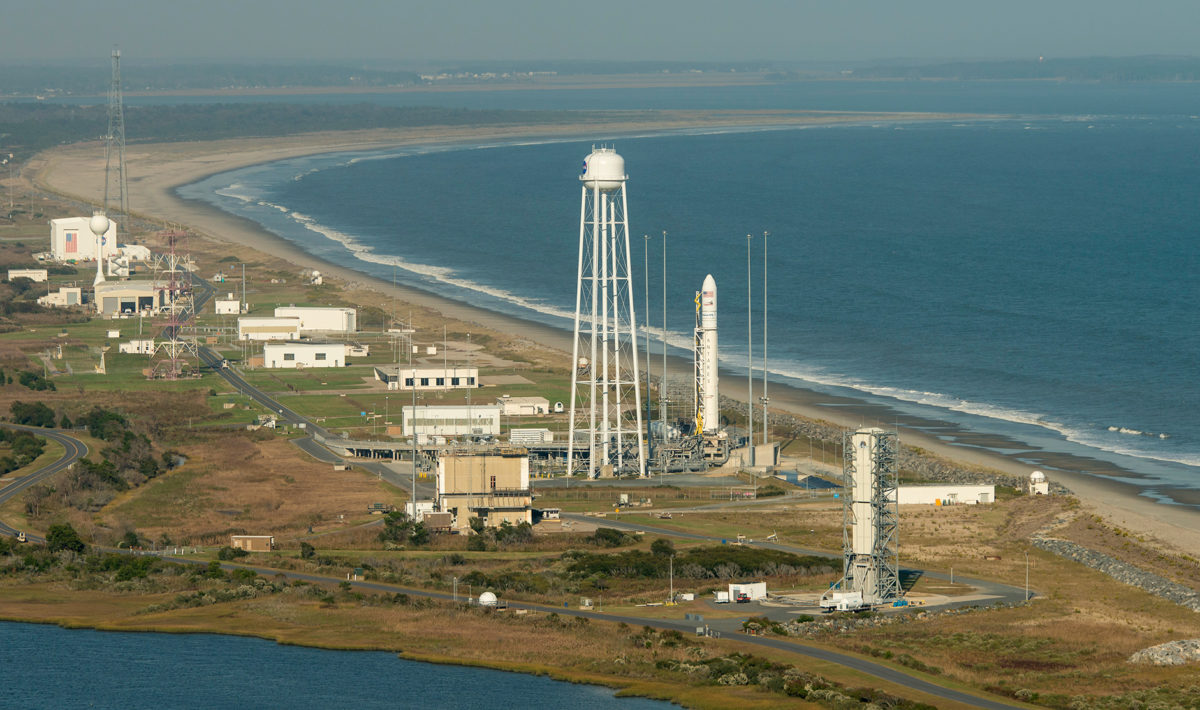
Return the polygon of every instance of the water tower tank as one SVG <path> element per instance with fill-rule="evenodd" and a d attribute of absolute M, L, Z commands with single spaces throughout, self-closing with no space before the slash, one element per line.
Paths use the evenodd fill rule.
<path fill-rule="evenodd" d="M 110 222 L 108 218 L 102 213 L 96 213 L 90 218 L 89 227 L 93 234 L 98 236 L 103 235 L 108 231 Z"/>
<path fill-rule="evenodd" d="M 480 595 L 479 600 L 480 606 L 496 606 L 498 600 L 496 595 L 491 592 L 485 592 Z"/>
<path fill-rule="evenodd" d="M 580 180 L 590 189 L 598 188 L 602 191 L 611 191 L 620 187 L 626 179 L 624 159 L 611 148 L 597 148 L 585 158 Z"/>

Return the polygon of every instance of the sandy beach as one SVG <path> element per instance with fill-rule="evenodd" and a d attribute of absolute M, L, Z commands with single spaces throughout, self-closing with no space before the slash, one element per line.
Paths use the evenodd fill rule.
<path fill-rule="evenodd" d="M 625 134 L 685 129 L 787 126 L 874 120 L 908 121 L 947 117 L 915 114 L 817 114 L 782 112 L 658 112 L 641 119 L 567 125 L 450 127 L 312 134 L 297 136 L 128 146 L 127 157 L 131 209 L 140 217 L 167 225 L 184 225 L 197 236 L 282 259 L 300 268 L 315 268 L 352 288 L 368 288 L 453 319 L 518 336 L 567 353 L 571 334 L 548 326 L 497 313 L 407 287 L 400 287 L 315 258 L 252 222 L 176 196 L 174 189 L 217 173 L 281 159 L 323 153 L 372 150 L 406 145 L 539 138 L 572 138 L 601 140 Z M 1115 471 L 1111 464 L 1041 451 L 1035 460 L 1044 461 L 1050 478 L 1072 489 L 1086 509 L 1109 519 L 1113 523 L 1193 554 L 1200 552 L 1200 514 L 1191 508 L 1158 503 L 1140 495 L 1134 486 L 1084 473 Z M 851 400 L 840 401 L 836 409 L 825 406 L 838 399 L 804 389 L 771 384 L 772 408 L 846 427 L 885 422 L 888 427 L 900 421 L 902 441 L 944 457 L 1024 477 L 1033 469 L 1028 463 L 977 448 L 968 434 L 951 438 L 965 445 L 954 445 L 904 427 L 904 420 L 885 408 Z M 67 146 L 36 157 L 26 172 L 38 187 L 92 204 L 100 202 L 104 179 L 104 148 L 96 143 Z M 681 373 L 691 366 L 677 361 L 674 367 Z M 745 394 L 738 389 L 727 393 L 735 399 Z"/>

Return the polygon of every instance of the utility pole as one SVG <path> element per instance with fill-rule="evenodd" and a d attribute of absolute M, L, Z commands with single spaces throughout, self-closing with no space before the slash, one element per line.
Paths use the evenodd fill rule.
<path fill-rule="evenodd" d="M 1026 603 L 1029 599 L 1029 566 L 1028 551 L 1024 552 L 1025 564 L 1025 588 L 1024 597 Z"/>
<path fill-rule="evenodd" d="M 673 577 L 673 561 L 676 555 L 672 554 L 669 559 L 669 569 L 670 591 L 669 602 L 673 604 L 674 602 Z"/>
<path fill-rule="evenodd" d="M 662 334 L 661 338 L 662 354 L 662 367 L 660 381 L 660 417 L 664 452 L 660 465 L 660 486 L 667 464 L 665 448 L 667 433 L 667 412 L 666 408 L 667 390 L 667 257 L 667 231 L 663 230 L 662 234 L 663 238 L 662 251 L 663 256 L 662 273 Z"/>
<path fill-rule="evenodd" d="M 646 389 L 646 424 L 647 448 L 648 452 L 652 451 L 651 414 L 650 391 L 650 354 L 649 345 L 650 339 L 648 281 L 649 264 L 648 259 L 648 248 L 649 238 L 648 234 L 644 234 L 644 290 L 645 302 L 644 306 L 645 318 L 643 326 L 644 330 L 645 355 L 646 363 L 645 383 Z"/>

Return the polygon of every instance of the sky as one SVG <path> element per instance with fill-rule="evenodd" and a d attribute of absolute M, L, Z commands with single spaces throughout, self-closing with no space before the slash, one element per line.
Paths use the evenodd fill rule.
<path fill-rule="evenodd" d="M 895 58 L 1007 58 L 1200 54 L 1200 0 L 768 0 L 611 0 L 585 3 L 572 0 L 209 0 L 196 2 L 168 0 L 6 0 L 0 22 L 0 63 L 105 57 L 116 43 L 126 59 L 318 60 L 363 59 L 412 64 L 453 60 L 544 60 L 805 61 Z"/>

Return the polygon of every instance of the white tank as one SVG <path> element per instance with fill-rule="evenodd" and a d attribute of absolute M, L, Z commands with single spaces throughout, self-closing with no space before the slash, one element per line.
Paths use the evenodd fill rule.
<path fill-rule="evenodd" d="M 97 212 L 93 215 L 89 223 L 89 227 L 93 234 L 99 236 L 103 235 L 109 230 L 109 220 L 105 214 Z"/>
<path fill-rule="evenodd" d="M 594 189 L 598 187 L 601 191 L 610 191 L 620 188 L 626 179 L 624 159 L 611 148 L 597 148 L 585 158 L 580 179 L 588 189 Z"/>
<path fill-rule="evenodd" d="M 498 601 L 497 596 L 491 592 L 483 592 L 479 598 L 479 606 L 496 606 Z"/>

